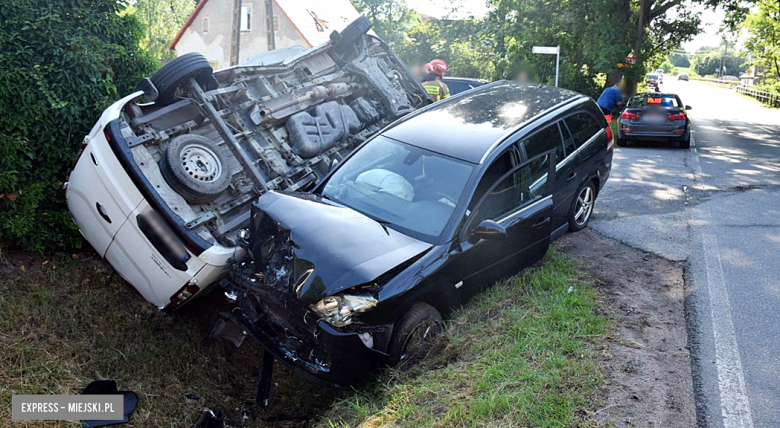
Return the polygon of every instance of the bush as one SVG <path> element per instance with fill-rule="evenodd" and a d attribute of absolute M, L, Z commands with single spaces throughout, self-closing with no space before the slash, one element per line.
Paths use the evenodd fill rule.
<path fill-rule="evenodd" d="M 0 12 L 0 112 L 0 245 L 19 245 L 39 251 L 45 248 L 64 248 L 81 246 L 81 239 L 69 216 L 61 187 L 80 147 L 82 140 L 108 105 L 133 89 L 139 78 L 153 71 L 157 62 L 137 47 L 142 30 L 134 16 L 122 13 L 128 5 L 121 0 L 94 0 L 87 2 L 72 0 L 16 0 L 3 2 Z"/>

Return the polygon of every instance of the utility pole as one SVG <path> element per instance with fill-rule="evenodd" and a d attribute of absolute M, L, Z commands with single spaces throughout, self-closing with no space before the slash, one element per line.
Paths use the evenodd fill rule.
<path fill-rule="evenodd" d="M 728 50 L 728 41 L 724 34 L 723 39 L 724 45 L 724 49 L 723 54 L 721 59 L 720 74 L 720 79 L 723 79 L 724 73 L 725 63 Z"/>
<path fill-rule="evenodd" d="M 274 18 L 274 11 L 273 4 L 274 0 L 265 0 L 266 6 L 266 25 L 267 29 L 268 51 L 275 50 L 275 41 Z"/>
<path fill-rule="evenodd" d="M 233 24 L 234 22 L 234 28 L 233 47 L 232 45 L 233 51 L 231 57 L 231 66 L 238 64 L 240 59 L 240 46 L 241 24 L 242 4 L 242 0 L 234 0 L 234 6 L 235 10 Z"/>

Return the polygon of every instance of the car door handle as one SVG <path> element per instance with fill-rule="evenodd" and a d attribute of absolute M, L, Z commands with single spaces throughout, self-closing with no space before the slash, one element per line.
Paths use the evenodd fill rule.
<path fill-rule="evenodd" d="M 532 225 L 533 228 L 538 229 L 542 228 L 545 225 L 550 222 L 550 217 L 545 217 L 544 219 L 539 222 Z"/>
<path fill-rule="evenodd" d="M 566 180 L 568 182 L 572 181 L 577 175 L 577 171 L 570 173 Z"/>
<path fill-rule="evenodd" d="M 96 204 L 96 208 L 100 216 L 106 221 L 110 224 L 111 223 L 112 223 L 110 218 L 107 213 L 105 209 L 101 204 L 97 203 Z"/>

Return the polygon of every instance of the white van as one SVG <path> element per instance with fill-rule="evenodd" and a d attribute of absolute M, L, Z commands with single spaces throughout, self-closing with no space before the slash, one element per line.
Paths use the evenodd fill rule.
<path fill-rule="evenodd" d="M 65 187 L 69 209 L 83 236 L 141 295 L 160 308 L 172 309 L 202 293 L 226 274 L 231 263 L 241 259 L 244 251 L 238 246 L 248 226 L 251 202 L 268 190 L 300 190 L 312 187 L 357 146 L 396 119 L 430 102 L 427 94 L 389 47 L 368 32 L 371 23 L 361 17 L 339 33 L 334 31 L 329 42 L 273 65 L 239 65 L 213 73 L 207 60 L 201 54 L 189 53 L 174 60 L 140 83 L 138 90 L 110 106 L 85 138 L 83 149 Z"/>

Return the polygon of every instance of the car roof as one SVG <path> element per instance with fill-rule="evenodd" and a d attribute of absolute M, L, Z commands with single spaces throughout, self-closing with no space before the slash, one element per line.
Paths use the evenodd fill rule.
<path fill-rule="evenodd" d="M 473 163 L 480 163 L 485 156 L 497 143 L 521 128 L 535 117 L 556 107 L 586 97 L 574 91 L 538 84 L 524 84 L 506 81 L 497 81 L 448 98 L 409 115 L 385 131 L 382 135 L 416 146 Z"/>

